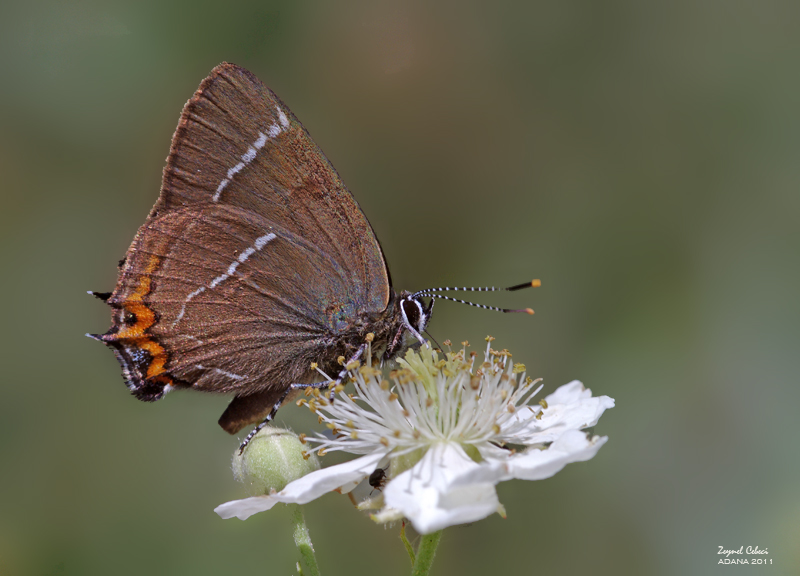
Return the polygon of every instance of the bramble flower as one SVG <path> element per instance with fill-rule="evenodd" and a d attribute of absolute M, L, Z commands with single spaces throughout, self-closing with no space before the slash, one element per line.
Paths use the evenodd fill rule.
<path fill-rule="evenodd" d="M 366 366 L 349 366 L 356 393 L 346 394 L 343 386 L 337 386 L 335 402 L 329 402 L 323 392 L 303 401 L 333 433 L 304 438 L 305 442 L 314 444 L 317 454 L 338 450 L 358 455 L 357 459 L 309 473 L 277 492 L 222 504 L 214 510 L 223 518 L 238 517 L 243 520 L 280 502 L 304 504 L 330 491 L 348 492 L 379 468 L 384 469 L 388 481 L 374 500 L 364 502 L 362 508 L 382 508 L 372 517 L 381 523 L 407 517 L 419 533 L 428 534 L 452 525 L 477 521 L 495 512 L 505 515 L 494 486 L 499 482 L 515 478 L 530 480 L 549 478 L 568 463 L 591 459 L 608 438 L 588 435 L 581 430 L 594 426 L 605 410 L 614 406 L 614 400 L 606 396 L 594 397 L 578 380 L 565 385 L 535 404 L 533 398 L 541 388 L 539 381 L 525 377 L 525 365 L 512 363 L 509 351 L 492 351 L 489 337 L 483 363 L 477 363 L 475 352 L 468 355 L 465 348 L 442 356 L 429 348 L 408 351 L 388 380 L 372 366 L 369 353 Z"/>

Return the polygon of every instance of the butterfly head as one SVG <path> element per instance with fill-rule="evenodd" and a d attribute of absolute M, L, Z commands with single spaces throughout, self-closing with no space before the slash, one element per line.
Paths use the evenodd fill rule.
<path fill-rule="evenodd" d="M 412 336 L 422 344 L 425 340 L 422 335 L 425 330 L 430 319 L 434 302 L 432 297 L 427 305 L 423 300 L 422 296 L 405 292 L 401 294 L 400 307 L 400 312 L 404 327 Z"/>

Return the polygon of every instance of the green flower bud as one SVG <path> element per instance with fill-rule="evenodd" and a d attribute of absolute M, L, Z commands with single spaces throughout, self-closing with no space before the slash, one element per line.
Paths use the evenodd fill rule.
<path fill-rule="evenodd" d="M 266 426 L 253 437 L 241 456 L 238 449 L 234 452 L 232 465 L 235 478 L 246 485 L 251 495 L 268 494 L 272 491 L 280 491 L 290 482 L 320 468 L 317 457 L 302 444 L 299 437 L 290 430 Z"/>

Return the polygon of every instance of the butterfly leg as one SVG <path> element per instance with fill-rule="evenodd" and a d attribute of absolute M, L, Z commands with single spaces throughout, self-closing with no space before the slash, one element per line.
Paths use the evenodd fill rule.
<path fill-rule="evenodd" d="M 278 410 L 289 394 L 296 390 L 303 390 L 311 388 L 318 388 L 335 387 L 342 383 L 348 372 L 347 368 L 343 368 L 338 374 L 336 379 L 332 381 L 326 381 L 311 383 L 295 383 L 288 386 L 286 390 L 274 405 L 270 412 L 263 421 L 259 424 L 248 434 L 240 445 L 239 450 L 240 456 L 247 445 L 258 432 L 271 421 L 273 420 Z M 362 356 L 367 347 L 366 344 L 359 348 L 355 354 L 345 363 L 345 366 L 358 359 Z M 334 392 L 332 388 L 329 397 L 331 403 L 334 401 Z"/>
<path fill-rule="evenodd" d="M 304 384 L 298 383 L 290 385 L 274 405 L 272 409 L 262 422 L 257 425 L 245 438 L 240 445 L 239 450 L 240 456 L 245 448 L 256 434 L 265 426 L 274 419 L 279 409 L 289 394 L 295 390 L 311 388 L 319 388 L 328 386 L 328 382 L 319 382 L 317 383 L 308 383 Z"/>
<path fill-rule="evenodd" d="M 342 383 L 347 375 L 348 373 L 346 366 L 360 358 L 367 349 L 367 344 L 363 344 L 353 355 L 350 359 L 345 362 L 344 366 L 337 376 L 336 380 L 334 380 L 329 393 L 329 402 L 334 403 L 335 395 L 334 387 Z"/>

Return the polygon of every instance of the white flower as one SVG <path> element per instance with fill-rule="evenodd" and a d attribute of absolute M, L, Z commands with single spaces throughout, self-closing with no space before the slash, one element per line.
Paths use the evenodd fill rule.
<path fill-rule="evenodd" d="M 427 534 L 451 525 L 476 521 L 496 512 L 504 513 L 495 489 L 496 483 L 513 478 L 535 480 L 551 477 L 569 463 L 591 459 L 608 438 L 588 435 L 580 430 L 595 425 L 604 411 L 614 406 L 614 400 L 606 396 L 595 397 L 577 381 L 564 385 L 538 403 L 531 401 L 540 388 L 538 381 L 525 378 L 523 365 L 510 362 L 511 353 L 493 351 L 488 344 L 483 364 L 476 364 L 474 352 L 467 359 L 465 349 L 442 358 L 429 348 L 408 352 L 400 362 L 402 369 L 391 372 L 392 383 L 382 379 L 382 373 L 368 365 L 351 371 L 356 393 L 348 396 L 340 386 L 333 404 L 320 393 L 307 404 L 333 432 L 333 438 L 320 435 L 305 440 L 316 443 L 318 452 L 341 450 L 362 456 L 349 462 L 314 471 L 274 493 L 226 503 L 214 510 L 224 518 L 237 517 L 244 519 L 279 502 L 304 504 L 330 491 L 349 492 L 377 468 L 389 465 L 387 476 L 391 478 L 382 490 L 383 509 L 373 517 L 382 522 L 407 517 L 419 533 Z"/>

